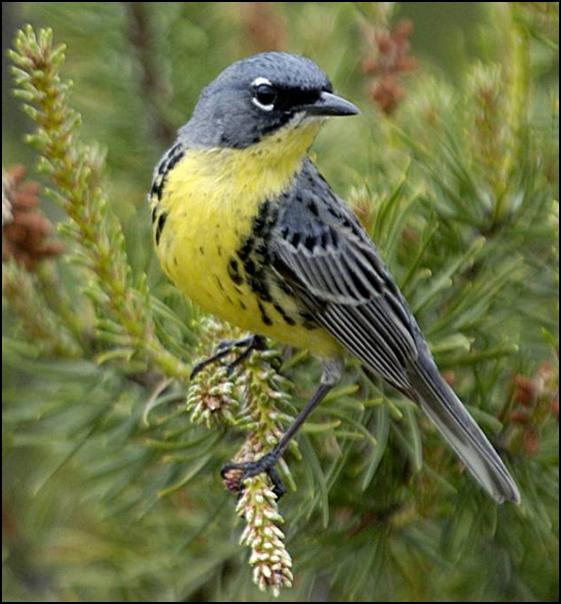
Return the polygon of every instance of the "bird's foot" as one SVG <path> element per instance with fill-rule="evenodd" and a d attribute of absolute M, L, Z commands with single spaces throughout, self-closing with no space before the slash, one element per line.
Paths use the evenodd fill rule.
<path fill-rule="evenodd" d="M 225 485 L 228 490 L 241 494 L 244 488 L 244 481 L 249 478 L 256 476 L 262 473 L 266 473 L 270 479 L 273 486 L 273 492 L 279 500 L 286 491 L 280 477 L 275 468 L 279 455 L 273 451 L 252 462 L 229 462 L 222 466 L 221 471 L 221 475 Z"/>
<path fill-rule="evenodd" d="M 224 340 L 218 343 L 212 355 L 200 361 L 194 365 L 191 374 L 191 380 L 202 370 L 209 365 L 218 361 L 231 353 L 237 348 L 244 348 L 235 359 L 227 365 L 227 371 L 229 375 L 235 367 L 248 358 L 253 350 L 264 350 L 266 347 L 266 343 L 263 337 L 256 335 L 250 336 L 236 340 Z"/>

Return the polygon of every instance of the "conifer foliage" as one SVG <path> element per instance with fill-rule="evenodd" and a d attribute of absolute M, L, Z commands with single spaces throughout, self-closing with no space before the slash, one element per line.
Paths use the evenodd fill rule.
<path fill-rule="evenodd" d="M 44 3 L 20 3 L 31 23 L 17 31 L 11 52 L 14 91 L 29 119 L 26 142 L 33 147 L 39 172 L 26 182 L 26 170 L 7 162 L 3 176 L 3 596 L 4 600 L 169 601 L 411 601 L 555 601 L 558 597 L 558 33 L 558 3 L 482 3 L 478 10 L 478 60 L 466 56 L 456 74 L 445 73 L 415 53 L 415 23 L 397 3 L 82 3 Z M 522 492 L 522 504 L 497 506 L 477 486 L 411 402 L 369 379 L 349 360 L 343 382 L 330 393 L 286 453 L 279 469 L 289 492 L 279 502 L 264 475 L 249 479 L 239 500 L 229 491 L 233 477 L 220 478 L 220 465 L 231 459 L 251 461 L 273 446 L 319 380 L 319 365 L 304 352 L 274 348 L 256 352 L 232 372 L 226 369 L 229 358 L 190 379 L 191 367 L 220 341 L 245 335 L 203 314 L 180 295 L 161 274 L 152 251 L 146 194 L 154 164 L 190 111 L 203 85 L 227 63 L 267 46 L 310 55 L 333 77 L 336 88 L 364 109 L 351 123 L 327 125 L 314 150 L 322 170 L 360 217 L 410 303 L 442 371 L 509 464 Z M 18 141 L 10 141 L 9 151 L 18 159 Z"/>

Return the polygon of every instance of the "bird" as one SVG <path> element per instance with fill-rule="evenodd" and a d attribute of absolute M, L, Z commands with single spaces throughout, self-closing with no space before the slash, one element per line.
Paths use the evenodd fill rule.
<path fill-rule="evenodd" d="M 521 502 L 518 487 L 494 447 L 440 373 L 415 318 L 375 246 L 349 207 L 330 187 L 309 156 L 309 150 L 324 122 L 330 117 L 359 115 L 358 107 L 335 93 L 328 77 L 316 63 L 303 56 L 273 51 L 250 56 L 230 64 L 202 91 L 188 122 L 178 130 L 177 139 L 156 165 L 149 196 L 154 244 L 164 273 L 192 301 L 206 311 L 252 334 L 238 341 L 221 343 L 214 354 L 194 367 L 193 373 L 235 350 L 241 351 L 234 364 L 265 345 L 265 338 L 293 347 L 308 350 L 321 362 L 322 374 L 317 389 L 273 448 L 254 462 L 230 462 L 221 468 L 223 477 L 233 470 L 241 472 L 240 486 L 246 478 L 267 472 L 279 497 L 285 490 L 274 467 L 303 422 L 342 377 L 345 354 L 357 359 L 367 374 L 375 376 L 418 405 L 429 418 L 478 483 L 497 502 Z"/>

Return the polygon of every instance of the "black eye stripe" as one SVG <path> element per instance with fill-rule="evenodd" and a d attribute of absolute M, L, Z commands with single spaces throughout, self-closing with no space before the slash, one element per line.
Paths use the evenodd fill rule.
<path fill-rule="evenodd" d="M 277 99 L 275 103 L 275 109 L 283 111 L 290 111 L 302 106 L 312 104 L 320 98 L 321 91 L 317 89 L 312 90 L 308 90 L 293 88 L 286 88 L 284 89 L 278 89 Z"/>
<path fill-rule="evenodd" d="M 318 100 L 322 91 L 331 91 L 331 86 L 325 86 L 321 89 L 308 89 L 281 87 L 266 83 L 262 83 L 253 88 L 253 96 L 258 103 L 263 106 L 273 105 L 274 109 L 285 112 L 290 112 L 296 110 L 300 107 L 312 104 Z"/>

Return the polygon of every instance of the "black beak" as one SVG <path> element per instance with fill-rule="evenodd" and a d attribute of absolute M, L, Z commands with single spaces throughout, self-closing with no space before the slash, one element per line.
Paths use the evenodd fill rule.
<path fill-rule="evenodd" d="M 312 104 L 304 106 L 304 109 L 307 114 L 311 116 L 342 116 L 355 115 L 359 113 L 359 109 L 355 105 L 343 98 L 334 94 L 324 91 L 322 91 L 319 99 Z"/>

